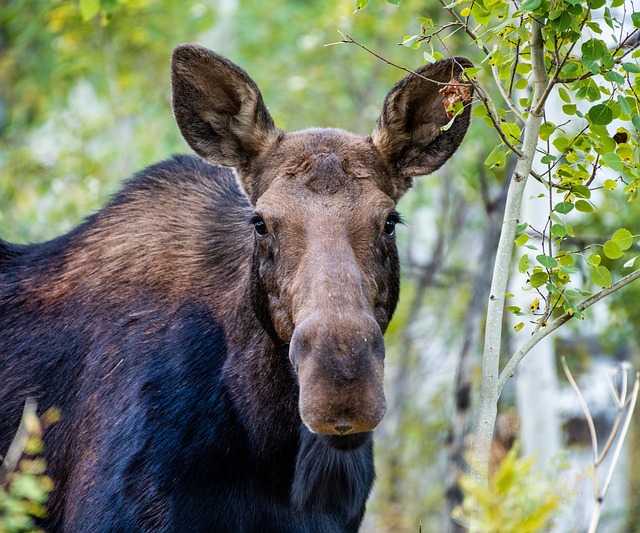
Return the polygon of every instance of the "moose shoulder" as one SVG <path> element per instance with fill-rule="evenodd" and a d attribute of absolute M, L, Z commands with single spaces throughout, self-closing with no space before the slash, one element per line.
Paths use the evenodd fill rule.
<path fill-rule="evenodd" d="M 442 87 L 460 83 L 462 69 L 471 64 L 465 58 L 451 58 L 421 68 L 392 87 L 371 137 L 362 137 L 331 128 L 284 132 L 275 127 L 255 83 L 237 65 L 196 45 L 180 45 L 172 55 L 173 111 L 183 136 L 201 157 L 179 156 L 146 169 L 128 182 L 107 206 L 70 233 L 47 243 L 23 246 L 0 242 L 0 451 L 6 450 L 17 428 L 25 398 L 34 396 L 41 411 L 56 405 L 63 417 L 45 433 L 46 457 L 55 486 L 44 526 L 48 532 L 208 532 L 212 531 L 341 532 L 358 530 L 374 477 L 371 434 L 385 413 L 383 386 L 384 334 L 399 297 L 399 267 L 394 235 L 398 215 L 394 206 L 416 176 L 434 171 L 450 157 L 461 142 L 469 124 L 470 90 L 461 91 L 464 108 L 450 126 Z"/>

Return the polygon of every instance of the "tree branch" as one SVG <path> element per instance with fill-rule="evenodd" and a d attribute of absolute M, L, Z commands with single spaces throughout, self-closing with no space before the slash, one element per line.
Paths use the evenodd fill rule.
<path fill-rule="evenodd" d="M 518 365 L 527 353 L 541 340 L 572 318 L 572 315 L 565 313 L 545 327 L 540 329 L 530 337 L 528 341 L 514 354 L 504 368 L 500 375 L 498 382 L 498 395 L 501 393 L 507 381 L 513 376 Z M 640 268 L 622 278 L 613 284 L 608 288 L 604 288 L 597 293 L 587 298 L 576 307 L 579 312 L 582 312 L 610 294 L 618 290 L 639 278 L 640 278 Z"/>

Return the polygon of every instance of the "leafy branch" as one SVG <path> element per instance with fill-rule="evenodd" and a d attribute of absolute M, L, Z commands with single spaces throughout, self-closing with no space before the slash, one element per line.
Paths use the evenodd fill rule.
<path fill-rule="evenodd" d="M 501 373 L 496 385 L 499 397 L 507 382 L 513 376 L 518 365 L 531 349 L 547 336 L 574 317 L 576 313 L 570 313 L 566 312 L 545 327 L 540 327 L 513 355 L 507 363 Z M 611 287 L 604 288 L 586 299 L 576 306 L 577 311 L 581 313 L 604 298 L 617 291 L 634 281 L 640 278 L 640 268 L 622 278 L 611 285 Z"/>

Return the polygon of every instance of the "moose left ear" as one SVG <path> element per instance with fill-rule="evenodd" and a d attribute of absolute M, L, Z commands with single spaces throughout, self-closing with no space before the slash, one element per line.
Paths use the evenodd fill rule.
<path fill-rule="evenodd" d="M 205 48 L 190 43 L 176 46 L 172 59 L 173 110 L 176 120 L 185 139 L 197 154 L 214 163 L 234 167 L 242 174 L 250 169 L 252 163 L 276 141 L 281 131 L 275 126 L 256 84 L 241 68 L 219 55 Z M 252 195 L 251 184 L 242 183 L 248 195 Z"/>
<path fill-rule="evenodd" d="M 464 82 L 461 76 L 463 69 L 473 66 L 469 59 L 462 57 L 451 57 L 422 67 L 398 82 L 391 90 L 385 99 L 382 112 L 371 136 L 373 143 L 396 171 L 401 181 L 397 187 L 398 198 L 411 186 L 411 178 L 433 172 L 448 160 L 460 144 L 469 126 L 472 94 L 472 87 Z M 450 121 L 452 106 L 456 101 L 461 101 L 464 108 L 447 130 L 442 130 Z"/>

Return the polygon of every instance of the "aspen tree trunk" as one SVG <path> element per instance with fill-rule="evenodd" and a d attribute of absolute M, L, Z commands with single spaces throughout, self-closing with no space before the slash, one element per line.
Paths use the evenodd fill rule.
<path fill-rule="evenodd" d="M 511 268 L 516 228 L 521 218 L 521 204 L 527 180 L 531 171 L 544 111 L 538 108 L 548 83 L 548 77 L 544 62 L 544 45 L 541 32 L 543 27 L 537 21 L 533 21 L 530 46 L 533 78 L 533 93 L 531 110 L 526 121 L 522 146 L 522 155 L 518 160 L 508 191 L 504 218 L 500 240 L 497 251 L 487 311 L 487 319 L 477 427 L 475 434 L 474 451 L 477 464 L 475 475 L 485 479 L 488 471 L 490 449 L 497 413 L 497 404 L 500 392 L 498 386 L 504 305 Z"/>

